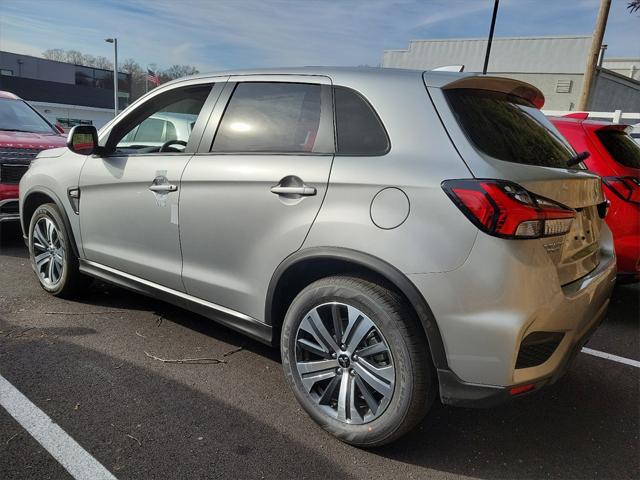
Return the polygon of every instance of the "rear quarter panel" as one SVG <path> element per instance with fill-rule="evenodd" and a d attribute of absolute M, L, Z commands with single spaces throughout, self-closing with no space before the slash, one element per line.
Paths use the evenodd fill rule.
<path fill-rule="evenodd" d="M 443 180 L 453 178 L 467 178 L 471 176 L 449 139 L 432 105 L 420 74 L 408 74 L 398 74 L 392 78 L 350 75 L 346 79 L 337 74 L 333 79 L 334 86 L 344 85 L 357 91 L 369 101 L 378 114 L 390 137 L 390 152 L 381 156 L 336 156 L 333 163 L 328 190 L 322 207 L 308 235 L 303 247 L 334 246 L 358 250 L 384 260 L 405 273 L 439 272 L 452 270 L 463 264 L 470 252 L 478 231 L 462 214 L 444 193 L 440 185 Z M 371 205 L 376 194 L 388 187 L 400 188 L 409 199 L 409 215 L 398 227 L 385 229 L 376 226 L 371 217 Z M 402 218 L 401 212 L 385 211 L 393 210 L 396 205 L 379 205 L 386 216 Z"/>

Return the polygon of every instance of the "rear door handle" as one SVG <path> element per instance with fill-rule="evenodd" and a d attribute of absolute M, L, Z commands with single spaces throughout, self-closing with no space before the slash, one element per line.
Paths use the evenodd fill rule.
<path fill-rule="evenodd" d="M 303 186 L 293 186 L 289 187 L 285 186 L 278 186 L 271 187 L 271 192 L 280 195 L 288 195 L 311 196 L 316 195 L 317 191 L 315 187 Z"/>
<path fill-rule="evenodd" d="M 150 191 L 164 193 L 177 191 L 178 187 L 176 185 L 170 184 L 152 184 L 149 188 Z"/>

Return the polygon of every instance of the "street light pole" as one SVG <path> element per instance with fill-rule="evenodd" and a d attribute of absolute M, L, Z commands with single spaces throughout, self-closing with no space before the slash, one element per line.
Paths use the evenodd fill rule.
<path fill-rule="evenodd" d="M 114 104 L 114 118 L 118 113 L 118 55 L 117 38 L 108 38 L 104 40 L 108 43 L 113 43 L 114 45 Z"/>

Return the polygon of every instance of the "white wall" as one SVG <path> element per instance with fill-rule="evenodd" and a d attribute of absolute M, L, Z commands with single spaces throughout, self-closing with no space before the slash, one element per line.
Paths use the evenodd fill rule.
<path fill-rule="evenodd" d="M 74 119 L 79 119 L 91 122 L 96 128 L 100 128 L 113 118 L 113 110 L 72 105 L 57 104 L 33 101 L 28 102 L 40 113 L 52 123 L 57 123 L 59 118 Z"/>

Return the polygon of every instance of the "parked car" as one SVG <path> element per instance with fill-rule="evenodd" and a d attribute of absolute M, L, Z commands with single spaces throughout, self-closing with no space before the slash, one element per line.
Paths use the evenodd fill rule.
<path fill-rule="evenodd" d="M 152 115 L 130 131 L 119 143 L 119 147 L 135 150 L 152 148 L 153 149 L 161 147 L 165 142 L 170 141 L 173 148 L 181 152 L 186 144 L 197 118 L 197 115 L 185 113 L 167 112 L 159 112 Z"/>
<path fill-rule="evenodd" d="M 618 277 L 624 281 L 640 281 L 640 146 L 629 136 L 630 126 L 608 122 L 588 120 L 588 113 L 577 113 L 558 118 L 551 118 L 552 122 L 577 151 L 587 151 L 591 155 L 583 161 L 587 168 L 601 176 L 606 187 L 605 194 L 610 202 L 610 210 L 607 216 L 607 224 L 612 231 L 617 258 Z"/>
<path fill-rule="evenodd" d="M 202 75 L 164 84 L 130 106 L 97 133 L 93 127 L 77 126 L 70 132 L 68 148 L 42 152 L 20 183 L 22 227 L 41 287 L 55 296 L 74 296 L 94 277 L 179 305 L 281 349 L 285 377 L 301 405 L 320 426 L 347 443 L 368 447 L 389 443 L 417 425 L 438 395 L 443 404 L 487 407 L 540 389 L 558 379 L 604 316 L 617 272 L 611 234 L 602 218 L 606 210 L 599 177 L 574 167 L 575 153 L 539 110 L 545 99 L 539 90 L 518 80 L 470 74 L 402 70 L 309 67 Z M 156 112 L 194 114 L 197 118 L 182 152 L 175 151 L 173 138 L 149 139 L 149 147 L 133 150 L 121 140 Z"/>
<path fill-rule="evenodd" d="M 19 220 L 18 205 L 18 185 L 21 178 L 28 168 L 30 162 L 41 150 L 59 147 L 66 145 L 66 138 L 61 135 L 61 131 L 52 125 L 26 102 L 10 92 L 0 91 L 0 223 Z"/>

